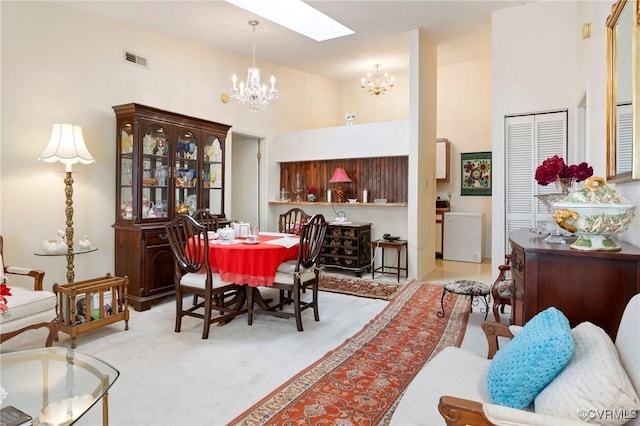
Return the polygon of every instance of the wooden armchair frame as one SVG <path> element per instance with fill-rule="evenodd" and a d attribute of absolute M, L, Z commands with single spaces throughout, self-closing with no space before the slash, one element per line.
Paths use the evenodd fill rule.
<path fill-rule="evenodd" d="M 48 335 L 44 345 L 50 348 L 57 339 L 60 326 L 57 316 L 54 320 L 47 322 L 42 322 L 34 323 L 16 330 L 0 334 L 0 344 L 20 334 L 29 330 L 33 330 L 44 327 L 48 328 Z M 45 272 L 41 270 L 21 267 L 9 266 L 4 263 L 3 250 L 3 237 L 0 235 L 0 263 L 3 267 L 3 275 L 9 275 L 28 276 L 34 279 L 33 291 L 43 291 L 43 281 Z"/>
<path fill-rule="evenodd" d="M 440 398 L 438 408 L 440 413 L 444 419 L 448 426 L 463 426 L 467 425 L 482 426 L 486 425 L 493 426 L 497 426 L 486 418 L 481 402 L 445 395 Z M 488 343 L 488 359 L 492 359 L 495 354 L 499 349 L 499 338 L 512 338 L 513 336 L 507 325 L 491 321 L 486 321 L 481 325 Z"/>

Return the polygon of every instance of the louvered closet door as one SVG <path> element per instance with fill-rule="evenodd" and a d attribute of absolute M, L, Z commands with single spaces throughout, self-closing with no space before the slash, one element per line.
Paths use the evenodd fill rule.
<path fill-rule="evenodd" d="M 535 180 L 535 170 L 545 159 L 556 154 L 566 160 L 567 146 L 567 111 L 506 117 L 505 122 L 505 174 L 506 178 L 505 187 L 505 253 L 511 253 L 508 238 L 509 233 L 516 229 L 533 227 L 537 221 L 552 219 L 544 205 L 534 197 L 538 194 L 545 194 L 557 192 L 555 185 L 539 186 Z"/>
<path fill-rule="evenodd" d="M 616 164 L 616 174 L 629 173 L 632 169 L 632 104 L 623 104 L 618 106 L 617 113 L 616 136 L 616 159 L 618 160 Z"/>

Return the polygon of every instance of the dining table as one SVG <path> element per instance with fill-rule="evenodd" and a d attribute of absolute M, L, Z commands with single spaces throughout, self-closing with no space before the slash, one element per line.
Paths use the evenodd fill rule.
<path fill-rule="evenodd" d="M 285 261 L 297 259 L 299 248 L 299 236 L 291 234 L 272 232 L 260 232 L 258 242 L 252 242 L 245 239 L 237 238 L 231 241 L 224 241 L 217 239 L 209 239 L 209 261 L 213 271 L 219 272 L 222 281 L 235 283 L 239 285 L 246 285 L 250 287 L 269 286 L 273 285 L 276 272 L 280 264 Z"/>

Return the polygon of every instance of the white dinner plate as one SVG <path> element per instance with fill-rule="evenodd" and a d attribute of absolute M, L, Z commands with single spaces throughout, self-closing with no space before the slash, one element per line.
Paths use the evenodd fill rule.
<path fill-rule="evenodd" d="M 244 244 L 248 244 L 252 245 L 254 244 L 258 244 L 261 242 L 259 241 L 252 241 L 244 240 L 243 242 Z"/>

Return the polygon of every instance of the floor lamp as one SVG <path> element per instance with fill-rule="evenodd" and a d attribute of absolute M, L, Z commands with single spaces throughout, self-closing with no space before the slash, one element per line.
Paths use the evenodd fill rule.
<path fill-rule="evenodd" d="M 73 240 L 74 236 L 73 221 L 73 200 L 72 202 L 73 188 L 72 164 L 77 163 L 89 164 L 95 162 L 88 150 L 83 139 L 82 128 L 73 124 L 61 123 L 55 123 L 53 126 L 49 143 L 38 158 L 46 162 L 54 162 L 58 161 L 65 164 L 65 169 L 66 175 L 64 180 L 66 200 L 65 205 L 66 220 L 67 266 L 67 282 L 74 282 L 75 277 L 74 270 L 74 261 Z"/>

